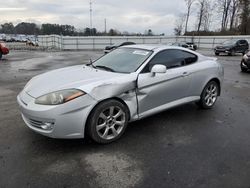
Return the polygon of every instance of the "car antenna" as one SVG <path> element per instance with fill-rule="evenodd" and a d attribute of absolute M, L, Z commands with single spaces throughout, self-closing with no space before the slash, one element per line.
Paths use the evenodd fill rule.
<path fill-rule="evenodd" d="M 91 65 L 94 69 L 95 67 L 93 64 L 93 62 L 91 58 L 90 57 L 89 62 L 87 65 Z"/>

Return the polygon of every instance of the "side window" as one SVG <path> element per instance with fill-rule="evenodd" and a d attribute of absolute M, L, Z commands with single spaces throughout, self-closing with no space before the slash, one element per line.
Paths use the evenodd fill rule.
<path fill-rule="evenodd" d="M 240 40 L 239 43 L 241 45 L 247 45 L 247 41 L 245 40 Z"/>
<path fill-rule="evenodd" d="M 191 64 L 197 61 L 197 56 L 191 53 L 180 50 L 174 49 L 168 49 L 170 50 L 166 50 L 162 51 L 155 55 L 144 69 L 142 72 L 150 72 L 151 68 L 156 64 L 161 64 L 166 66 L 168 70 L 169 69 L 179 67 Z"/>
<path fill-rule="evenodd" d="M 179 67 L 183 65 L 184 63 L 183 59 L 179 56 L 179 50 L 164 50 L 155 55 L 149 63 L 147 67 L 146 68 L 145 72 L 150 72 L 151 68 L 156 64 L 160 64 L 165 65 L 168 69 L 170 68 Z"/>
<path fill-rule="evenodd" d="M 183 57 L 185 64 L 185 65 L 189 65 L 197 61 L 198 59 L 199 58 L 195 55 L 191 53 L 183 51 L 180 52 L 182 57 Z"/>

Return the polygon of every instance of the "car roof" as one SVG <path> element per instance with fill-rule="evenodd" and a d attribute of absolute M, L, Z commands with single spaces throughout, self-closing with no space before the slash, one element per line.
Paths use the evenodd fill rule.
<path fill-rule="evenodd" d="M 177 49 L 187 51 L 197 55 L 198 54 L 186 48 L 181 47 L 177 46 L 173 46 L 161 44 L 140 44 L 136 45 L 133 45 L 123 46 L 119 48 L 132 48 L 141 49 L 148 50 L 156 52 L 168 49 Z"/>

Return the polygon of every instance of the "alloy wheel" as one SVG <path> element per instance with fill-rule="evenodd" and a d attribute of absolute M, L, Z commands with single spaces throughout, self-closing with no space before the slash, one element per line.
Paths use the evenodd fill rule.
<path fill-rule="evenodd" d="M 216 102 L 218 94 L 218 90 L 217 85 L 211 84 L 207 87 L 205 94 L 205 99 L 204 97 L 206 105 L 209 107 L 214 106 L 212 105 Z"/>
<path fill-rule="evenodd" d="M 96 122 L 96 129 L 97 133 L 102 139 L 109 140 L 116 138 L 122 131 L 125 125 L 126 121 L 126 115 L 124 111 L 118 106 L 111 106 L 101 112 Z"/>

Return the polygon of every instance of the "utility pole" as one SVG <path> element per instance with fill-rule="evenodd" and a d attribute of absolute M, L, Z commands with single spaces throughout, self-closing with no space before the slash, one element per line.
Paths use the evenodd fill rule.
<path fill-rule="evenodd" d="M 90 35 L 92 35 L 92 0 L 90 0 L 90 4 L 89 2 L 90 6 Z"/>
<path fill-rule="evenodd" d="M 105 35 L 107 32 L 107 19 L 105 17 L 104 21 L 105 31 Z"/>

